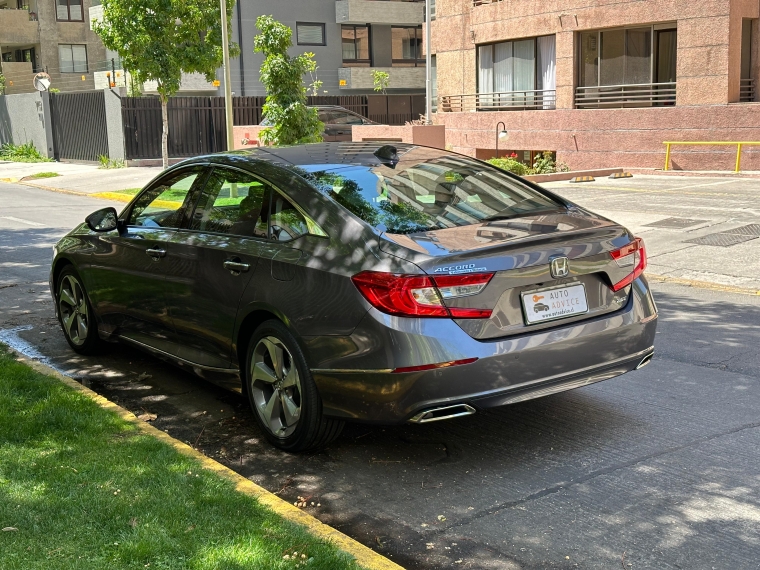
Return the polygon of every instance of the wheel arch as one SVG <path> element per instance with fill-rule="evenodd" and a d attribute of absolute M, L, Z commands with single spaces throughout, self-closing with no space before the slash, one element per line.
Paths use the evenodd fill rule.
<path fill-rule="evenodd" d="M 256 329 L 263 323 L 268 320 L 278 320 L 284 324 L 295 338 L 308 361 L 307 353 L 304 344 L 295 330 L 290 320 L 282 311 L 268 304 L 255 304 L 244 310 L 245 316 L 239 322 L 235 336 L 235 342 L 233 348 L 236 360 L 240 369 L 241 381 L 245 384 L 244 378 L 246 363 L 246 356 L 248 344 Z"/>
<path fill-rule="evenodd" d="M 51 280 L 52 291 L 54 298 L 57 298 L 57 290 L 59 282 L 60 275 L 65 268 L 70 265 L 76 269 L 73 262 L 69 258 L 61 256 L 56 259 L 53 264 L 52 271 L 52 282 Z"/>

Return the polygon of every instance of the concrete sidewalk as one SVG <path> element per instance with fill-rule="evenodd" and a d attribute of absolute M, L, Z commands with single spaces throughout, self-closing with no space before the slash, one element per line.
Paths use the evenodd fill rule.
<path fill-rule="evenodd" d="M 11 182 L 17 182 L 46 189 L 63 191 L 84 194 L 93 194 L 103 192 L 110 192 L 132 188 L 140 188 L 144 186 L 163 170 L 159 167 L 134 167 L 115 169 L 102 169 L 94 165 L 59 162 L 28 163 L 8 162 L 0 162 L 0 181 Z M 32 179 L 24 179 L 40 172 L 57 172 L 60 176 L 50 178 Z"/>

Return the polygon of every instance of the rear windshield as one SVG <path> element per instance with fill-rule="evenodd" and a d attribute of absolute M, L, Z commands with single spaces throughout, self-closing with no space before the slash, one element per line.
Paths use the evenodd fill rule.
<path fill-rule="evenodd" d="M 562 205 L 497 169 L 468 158 L 438 151 L 434 154 L 430 151 L 424 160 L 415 160 L 406 154 L 396 166 L 319 165 L 299 166 L 303 176 L 320 191 L 369 224 L 388 233 L 403 234 L 475 224 L 486 221 L 509 218 L 544 211 L 555 211 Z"/>

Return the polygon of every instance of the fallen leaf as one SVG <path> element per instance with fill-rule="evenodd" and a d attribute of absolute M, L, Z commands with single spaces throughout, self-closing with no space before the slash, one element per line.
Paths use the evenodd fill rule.
<path fill-rule="evenodd" d="M 426 549 L 433 549 L 435 548 L 434 543 L 426 543 Z"/>
<path fill-rule="evenodd" d="M 157 415 L 156 414 L 148 413 L 144 413 L 137 416 L 138 419 L 146 422 L 150 422 L 155 420 L 157 419 Z"/>
<path fill-rule="evenodd" d="M 14 527 L 5 527 L 1 530 L 4 532 L 14 531 L 18 531 L 18 529 Z"/>
<path fill-rule="evenodd" d="M 443 515 L 438 515 L 437 518 L 440 522 L 446 521 L 446 517 Z"/>

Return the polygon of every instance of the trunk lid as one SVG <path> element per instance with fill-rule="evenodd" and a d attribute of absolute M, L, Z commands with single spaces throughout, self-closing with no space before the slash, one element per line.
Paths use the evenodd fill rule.
<path fill-rule="evenodd" d="M 629 287 L 613 293 L 611 285 L 621 280 L 630 272 L 626 269 L 619 267 L 609 252 L 625 245 L 633 238 L 622 226 L 578 208 L 565 209 L 407 235 L 386 235 L 380 246 L 386 252 L 413 262 L 425 272 L 433 276 L 493 272 L 495 276 L 479 294 L 444 300 L 448 307 L 492 309 L 491 318 L 455 320 L 471 336 L 478 339 L 492 339 L 562 326 L 618 310 L 627 304 Z M 547 291 L 579 284 L 583 284 L 588 311 L 558 319 L 529 324 L 526 309 L 522 297 L 526 292 L 541 295 Z M 551 259 L 565 256 L 568 260 L 568 276 L 560 278 L 553 277 L 550 270 Z"/>

